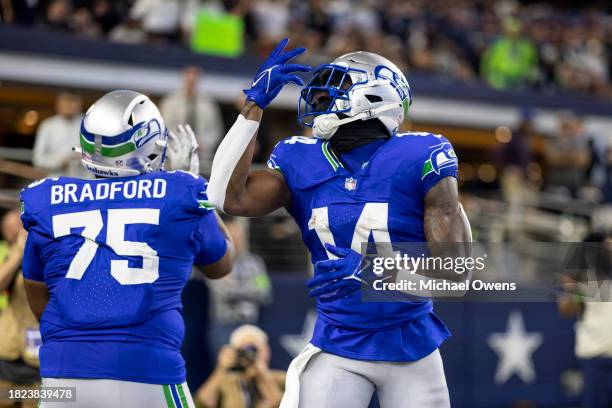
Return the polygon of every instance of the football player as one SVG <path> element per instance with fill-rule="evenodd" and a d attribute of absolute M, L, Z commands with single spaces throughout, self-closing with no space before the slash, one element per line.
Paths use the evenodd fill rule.
<path fill-rule="evenodd" d="M 42 402 L 42 407 L 195 407 L 186 383 L 185 364 L 180 352 L 184 331 L 182 315 L 181 292 L 195 264 L 209 279 L 221 278 L 230 272 L 233 263 L 232 243 L 207 198 L 205 180 L 187 171 L 162 171 L 168 154 L 174 168 L 198 170 L 195 137 L 189 128 L 181 128 L 176 136 L 169 133 L 157 108 L 147 96 L 133 91 L 121 90 L 108 93 L 93 104 L 82 121 L 80 136 L 83 165 L 97 177 L 89 180 L 60 177 L 35 182 L 22 191 L 22 222 L 29 232 L 24 252 L 23 269 L 27 294 L 32 309 L 39 318 L 43 344 L 40 350 L 40 370 L 43 387 L 76 387 L 70 403 Z"/>
<path fill-rule="evenodd" d="M 260 217 L 284 206 L 298 224 L 314 265 L 314 275 L 308 283 L 310 295 L 317 298 L 318 315 L 311 343 L 290 365 L 282 407 L 320 408 L 367 407 L 375 389 L 383 408 L 416 407 L 450 407 L 449 398 L 439 346 L 450 333 L 433 312 L 431 300 L 403 302 L 363 302 L 360 293 L 362 281 L 356 274 L 362 261 L 361 243 L 373 242 L 448 243 L 467 243 L 471 241 L 469 224 L 458 199 L 457 158 L 449 141 L 442 136 L 424 132 L 402 133 L 397 132 L 411 104 L 410 88 L 404 74 L 389 60 L 370 52 L 355 52 L 344 55 L 316 69 L 309 82 L 301 91 L 298 118 L 303 125 L 312 127 L 314 138 L 296 136 L 280 141 L 274 149 L 265 170 L 250 171 L 256 133 L 263 111 L 286 83 L 303 83 L 291 71 L 304 71 L 309 68 L 287 62 L 305 50 L 301 48 L 282 53 L 288 40 L 283 40 L 257 73 L 239 117 L 222 142 L 214 158 L 209 191 L 211 202 L 229 214 Z M 470 244 L 459 244 L 460 252 L 466 252 Z"/>

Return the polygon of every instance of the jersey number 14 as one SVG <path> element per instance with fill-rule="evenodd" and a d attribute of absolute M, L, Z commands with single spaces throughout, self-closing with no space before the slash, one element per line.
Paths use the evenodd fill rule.
<path fill-rule="evenodd" d="M 362 251 L 362 243 L 367 243 L 371 234 L 375 243 L 386 243 L 391 242 L 390 236 L 388 230 L 388 203 L 366 203 L 363 208 L 355 227 L 352 238 L 351 245 L 351 249 L 359 253 Z M 326 243 L 336 245 L 330 227 L 328 207 L 312 208 L 311 218 L 308 225 L 310 230 L 314 229 L 322 245 Z M 328 259 L 336 259 L 337 257 L 326 249 Z"/>

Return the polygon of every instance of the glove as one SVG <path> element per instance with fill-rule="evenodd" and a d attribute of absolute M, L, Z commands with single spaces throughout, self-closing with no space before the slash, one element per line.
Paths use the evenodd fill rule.
<path fill-rule="evenodd" d="M 297 71 L 306 72 L 310 71 L 311 67 L 297 64 L 287 64 L 288 61 L 306 51 L 306 48 L 300 47 L 283 53 L 284 48 L 287 44 L 289 40 L 285 37 L 278 45 L 259 69 L 256 74 L 250 89 L 242 91 L 246 94 L 248 100 L 255 102 L 260 108 L 264 109 L 278 94 L 284 85 L 290 82 L 302 86 L 303 82 L 301 78 L 291 72 Z"/>
<path fill-rule="evenodd" d="M 326 242 L 325 246 L 327 250 L 339 257 L 338 259 L 318 261 L 314 266 L 314 277 L 308 280 L 307 285 L 309 289 L 309 296 L 315 297 L 324 302 L 329 302 L 346 297 L 355 292 L 361 289 L 363 283 L 368 284 L 360 277 L 361 271 L 362 256 L 352 249 L 337 247 Z"/>
<path fill-rule="evenodd" d="M 195 135 L 191 127 L 188 125 L 177 125 L 177 133 L 169 132 L 167 147 L 167 161 L 169 170 L 182 170 L 190 172 L 196 176 L 199 175 L 199 158 L 197 153 L 198 145 Z"/>

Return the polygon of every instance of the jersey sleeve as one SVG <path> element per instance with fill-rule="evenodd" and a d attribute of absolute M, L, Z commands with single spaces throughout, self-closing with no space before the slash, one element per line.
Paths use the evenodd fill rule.
<path fill-rule="evenodd" d="M 292 193 L 311 184 L 321 181 L 322 174 L 327 174 L 326 169 L 317 165 L 315 160 L 312 160 L 316 155 L 321 154 L 320 140 L 313 137 L 297 136 L 292 136 L 279 141 L 275 146 L 267 162 L 268 168 L 278 171 L 282 174 L 287 186 Z M 303 177 L 305 163 L 309 163 L 309 177 Z"/>
<path fill-rule="evenodd" d="M 23 276 L 27 279 L 41 282 L 44 281 L 44 265 L 41 259 L 38 243 L 38 237 L 36 232 L 29 232 L 24 249 L 22 263 Z"/>
<path fill-rule="evenodd" d="M 195 229 L 192 236 L 195 242 L 195 251 L 194 264 L 199 265 L 205 265 L 213 263 L 219 260 L 225 253 L 227 249 L 227 245 L 225 237 L 219 225 L 215 212 L 214 207 L 209 201 L 206 192 L 207 184 L 207 180 L 201 177 L 195 177 L 189 174 L 183 177 L 189 184 L 189 192 L 182 199 L 184 207 L 185 205 L 188 211 L 197 214 L 197 219 Z"/>
<path fill-rule="evenodd" d="M 421 191 L 423 198 L 427 194 L 429 190 L 444 178 L 451 176 L 457 178 L 458 176 L 458 159 L 455 153 L 452 145 L 444 136 L 432 136 L 430 136 L 435 140 L 429 144 L 428 149 L 426 153 L 419 164 L 420 168 L 421 186 Z"/>
<path fill-rule="evenodd" d="M 278 171 L 282 174 L 287 170 L 286 166 L 284 162 L 285 151 L 284 142 L 285 141 L 281 140 L 275 146 L 267 162 L 268 168 Z"/>
<path fill-rule="evenodd" d="M 208 182 L 204 177 L 196 176 L 186 171 L 179 170 L 168 173 L 172 176 L 171 182 L 177 186 L 175 194 L 175 202 L 188 213 L 202 215 L 214 210 L 214 206 L 210 202 L 206 193 Z"/>
<path fill-rule="evenodd" d="M 227 249 L 227 243 L 224 235 L 221 230 L 216 217 L 214 211 L 210 211 L 209 213 L 200 218 L 194 236 L 199 244 L 197 252 L 194 259 L 194 264 L 199 265 L 206 265 L 214 263 L 223 257 Z"/>
<path fill-rule="evenodd" d="M 41 187 L 36 187 L 43 184 L 46 180 L 32 183 L 27 187 L 21 190 L 20 197 L 20 206 L 21 220 L 24 227 L 29 232 L 37 221 L 35 216 L 39 210 L 38 205 L 40 202 L 44 202 L 39 191 Z"/>

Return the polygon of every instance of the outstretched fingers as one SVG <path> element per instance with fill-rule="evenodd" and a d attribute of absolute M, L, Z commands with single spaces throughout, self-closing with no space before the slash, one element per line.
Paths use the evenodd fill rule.
<path fill-rule="evenodd" d="M 287 44 L 289 40 L 288 38 L 284 38 L 276 47 L 272 52 L 270 55 L 273 57 L 278 57 L 284 49 Z"/>
<path fill-rule="evenodd" d="M 339 281 L 337 282 L 333 282 L 329 284 L 318 287 L 309 291 L 309 296 L 313 297 L 317 297 L 321 295 L 333 292 L 340 289 L 346 285 L 343 282 Z"/>
<path fill-rule="evenodd" d="M 299 77 L 296 75 L 290 74 L 292 75 L 286 75 L 283 77 L 284 81 L 284 83 L 293 83 L 299 86 L 303 86 L 304 84 L 303 80 Z"/>
<path fill-rule="evenodd" d="M 298 64 L 285 64 L 282 68 L 282 72 L 284 73 L 297 72 L 295 71 L 304 72 L 308 72 L 312 69 L 310 66 Z"/>
<path fill-rule="evenodd" d="M 305 52 L 307 48 L 301 47 L 299 47 L 292 50 L 286 52 L 278 56 L 278 63 L 284 64 L 285 63 L 295 57 Z"/>
<path fill-rule="evenodd" d="M 185 131 L 189 137 L 192 148 L 193 151 L 197 150 L 199 146 L 197 139 L 193 130 L 189 124 L 186 124 L 184 127 Z"/>

